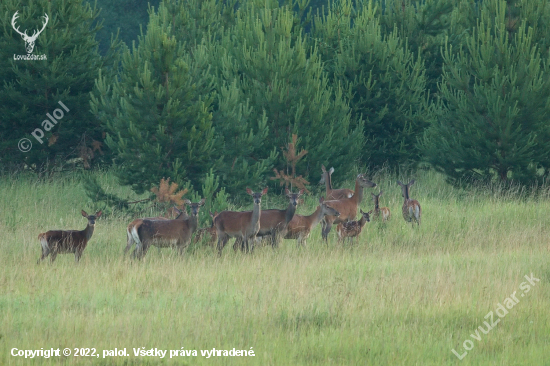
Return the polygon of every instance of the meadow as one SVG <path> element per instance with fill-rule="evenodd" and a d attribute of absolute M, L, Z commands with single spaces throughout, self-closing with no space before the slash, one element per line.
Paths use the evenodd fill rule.
<path fill-rule="evenodd" d="M 2 176 L 0 182 L 0 365 L 54 364 L 133 365 L 542 365 L 550 365 L 550 237 L 550 190 L 542 189 L 535 195 L 478 189 L 466 191 L 449 186 L 441 175 L 423 171 L 415 173 L 416 183 L 411 189 L 411 196 L 422 204 L 422 225 L 414 230 L 401 216 L 402 197 L 396 178 L 381 174 L 372 178 L 380 187 L 366 190 L 361 209 L 372 209 L 371 192 L 385 191 L 380 205 L 389 207 L 393 215 L 388 223 L 368 223 L 357 244 L 338 245 L 334 228 L 327 245 L 321 241 L 320 226 L 315 229 L 305 247 L 297 247 L 295 240 L 285 240 L 279 248 L 257 247 L 252 254 L 234 253 L 229 242 L 220 258 L 212 247 L 191 247 L 182 258 L 173 250 L 152 248 L 141 263 L 122 256 L 126 241 L 125 226 L 134 218 L 114 212 L 98 220 L 94 233 L 78 265 L 71 254 L 59 255 L 54 263 L 35 264 L 41 253 L 37 235 L 49 229 L 82 229 L 87 225 L 79 210 L 96 211 L 76 177 L 37 182 L 26 176 Z M 27 359 L 10 355 L 13 349 L 95 348 L 100 358 L 67 356 Z M 478 331 L 480 341 L 471 337 L 495 309 L 515 292 L 519 302 L 486 334 Z M 134 356 L 133 348 L 169 350 L 197 350 L 199 356 L 158 357 Z M 255 357 L 202 357 L 200 350 L 254 350 Z M 116 193 L 128 194 L 109 173 L 98 173 L 101 183 Z M 310 214 L 316 206 L 318 194 L 308 195 L 296 213 Z M 272 190 L 262 202 L 262 208 L 286 207 Z M 519 289 L 527 274 L 541 280 L 527 292 Z M 129 356 L 103 358 L 103 350 L 126 349 Z M 461 361 L 451 350 L 463 355 L 466 339 L 474 346 Z M 402 182 L 413 176 L 401 177 Z"/>

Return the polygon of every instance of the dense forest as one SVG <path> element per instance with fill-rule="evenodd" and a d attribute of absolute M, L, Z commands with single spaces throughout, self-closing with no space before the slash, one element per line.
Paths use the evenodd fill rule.
<path fill-rule="evenodd" d="M 4 0 L 0 5 L 0 61 L 1 169 L 6 172 L 25 171 L 46 177 L 68 170 L 85 170 L 115 167 L 120 185 L 130 185 L 135 193 L 147 192 L 164 177 L 193 191 L 223 187 L 230 195 L 261 184 L 279 186 L 279 182 L 306 184 L 318 181 L 321 164 L 346 171 L 427 167 L 444 173 L 454 185 L 493 182 L 527 185 L 544 184 L 550 170 L 550 81 L 548 77 L 550 37 L 550 3 L 546 0 L 440 0 L 334 1 L 212 0 L 130 1 L 38 0 L 23 6 L 16 0 Z M 47 14 L 49 21 L 36 39 L 33 55 L 46 55 L 46 60 L 20 60 L 17 55 L 25 55 L 25 43 L 17 29 L 40 30 Z M 99 199 L 121 203 L 90 178 L 86 188 Z M 29 139 L 33 146 L 29 151 L 22 150 L 21 139 Z"/>

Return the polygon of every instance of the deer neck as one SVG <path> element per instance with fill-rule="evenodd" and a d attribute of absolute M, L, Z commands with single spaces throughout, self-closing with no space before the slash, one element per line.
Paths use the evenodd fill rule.
<path fill-rule="evenodd" d="M 359 225 L 361 228 L 365 225 L 367 221 L 365 217 L 362 216 L 360 220 L 359 221 Z"/>
<path fill-rule="evenodd" d="M 86 228 L 83 231 L 83 232 L 85 236 L 87 241 L 89 241 L 93 234 L 95 225 L 93 226 L 89 224 L 88 224 Z"/>
<path fill-rule="evenodd" d="M 307 216 L 308 220 L 308 221 L 310 224 L 310 230 L 317 226 L 324 216 L 323 214 L 321 205 L 319 205 L 314 213 L 313 213 L 309 216 Z"/>
<path fill-rule="evenodd" d="M 354 194 L 352 198 L 357 204 L 361 203 L 361 202 L 363 198 L 363 187 L 360 185 L 359 180 L 358 178 L 356 181 Z"/>
<path fill-rule="evenodd" d="M 375 207 L 375 212 L 379 212 L 380 211 L 379 204 L 378 200 L 375 201 L 375 205 L 374 209 Z"/>
<path fill-rule="evenodd" d="M 287 208 L 285 216 L 285 223 L 287 224 L 291 221 L 295 214 L 296 208 L 296 206 L 291 203 L 289 203 L 289 205 Z"/>
<path fill-rule="evenodd" d="M 194 233 L 196 230 L 198 226 L 198 214 L 196 215 L 192 215 L 192 216 L 188 218 L 188 225 L 191 231 L 191 233 Z"/>
<path fill-rule="evenodd" d="M 254 204 L 254 205 L 252 213 L 251 227 L 256 227 L 254 226 L 259 225 L 260 216 L 261 212 L 261 203 L 259 204 Z"/>
<path fill-rule="evenodd" d="M 403 192 L 404 200 L 407 201 L 411 198 L 409 198 L 408 186 L 407 188 L 403 188 Z"/>
<path fill-rule="evenodd" d="M 326 174 L 327 174 L 326 184 L 327 186 L 327 190 L 332 190 L 333 188 L 332 186 L 331 175 L 328 171 Z"/>

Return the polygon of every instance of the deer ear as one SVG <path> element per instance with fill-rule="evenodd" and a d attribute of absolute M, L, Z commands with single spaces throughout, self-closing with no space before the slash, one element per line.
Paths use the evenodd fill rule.
<path fill-rule="evenodd" d="M 324 198 L 322 197 L 319 198 L 319 203 L 323 204 L 322 203 L 324 202 Z"/>
<path fill-rule="evenodd" d="M 371 215 L 373 211 L 372 209 L 371 211 L 367 212 L 367 214 Z"/>
<path fill-rule="evenodd" d="M 285 193 L 288 197 L 291 193 L 288 189 L 285 189 Z"/>
<path fill-rule="evenodd" d="M 321 168 L 323 173 L 327 172 L 326 171 L 326 169 L 324 165 L 323 164 Z"/>
<path fill-rule="evenodd" d="M 262 194 L 263 195 L 267 194 L 268 190 L 267 186 L 266 188 L 263 189 Z"/>
<path fill-rule="evenodd" d="M 403 182 L 402 184 L 398 179 L 397 183 L 398 185 L 403 186 Z"/>
<path fill-rule="evenodd" d="M 408 184 L 408 186 L 412 186 L 415 182 L 414 178 L 413 180 L 411 180 Z"/>
<path fill-rule="evenodd" d="M 300 196 L 304 194 L 305 190 L 306 189 L 301 189 L 298 194 Z"/>
<path fill-rule="evenodd" d="M 102 211 L 100 210 L 98 211 L 97 211 L 95 215 L 96 217 L 100 217 L 102 215 Z"/>
<path fill-rule="evenodd" d="M 253 192 L 250 188 L 246 188 L 246 192 L 250 195 L 254 194 L 253 193 Z"/>
<path fill-rule="evenodd" d="M 88 214 L 83 210 L 81 210 L 81 213 L 83 217 L 88 217 Z"/>
<path fill-rule="evenodd" d="M 362 211 L 362 209 L 360 209 L 360 213 L 362 214 L 366 213 Z"/>
<path fill-rule="evenodd" d="M 332 166 L 329 171 L 329 174 L 333 174 L 334 173 L 334 169 Z"/>
<path fill-rule="evenodd" d="M 184 205 L 190 205 L 193 203 L 188 199 L 186 199 L 182 202 L 184 202 Z"/>
<path fill-rule="evenodd" d="M 205 203 L 205 198 L 202 198 L 200 202 L 199 201 L 199 206 L 203 206 Z"/>

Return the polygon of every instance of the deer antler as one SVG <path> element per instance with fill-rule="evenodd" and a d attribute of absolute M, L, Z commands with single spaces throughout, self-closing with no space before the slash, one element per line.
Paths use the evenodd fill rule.
<path fill-rule="evenodd" d="M 23 37 L 28 37 L 27 33 L 26 35 L 26 29 L 25 32 L 23 33 L 19 31 L 19 27 L 16 28 L 16 23 L 15 25 L 16 20 L 18 17 L 18 11 L 15 11 L 17 12 L 13 15 L 11 25 L 12 23 L 12 28 Z"/>
<path fill-rule="evenodd" d="M 30 38 L 30 39 L 35 40 L 41 33 L 45 28 L 48 23 L 49 19 L 48 15 L 46 13 L 44 17 L 45 21 L 41 30 L 37 32 L 36 29 L 33 34 Z"/>

